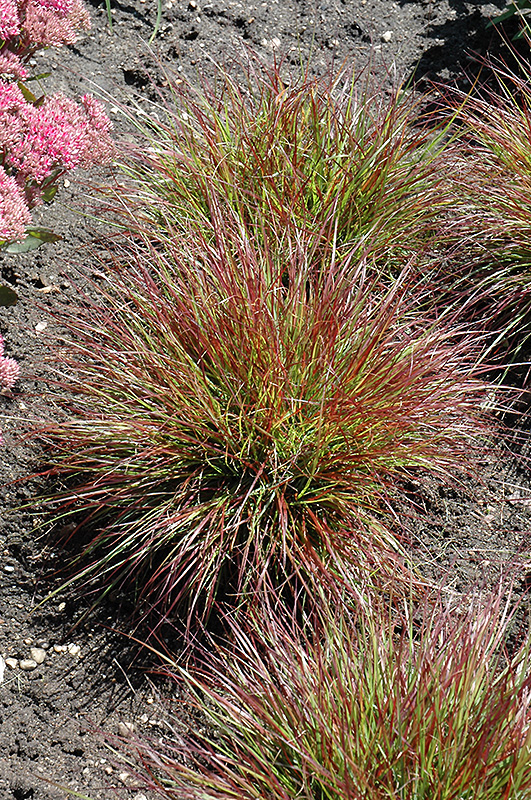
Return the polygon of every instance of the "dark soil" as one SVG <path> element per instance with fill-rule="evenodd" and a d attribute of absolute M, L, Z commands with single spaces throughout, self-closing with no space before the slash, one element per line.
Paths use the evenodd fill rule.
<path fill-rule="evenodd" d="M 5 439 L 0 465 L 0 651 L 5 657 L 28 658 L 31 646 L 46 648 L 45 662 L 32 671 L 7 668 L 0 689 L 0 800 L 50 800 L 65 797 L 67 788 L 95 798 L 148 798 L 148 792 L 132 787 L 125 768 L 116 765 L 95 729 L 123 734 L 123 723 L 134 723 L 138 732 L 154 736 L 161 721 L 154 690 L 136 648 L 123 634 L 127 618 L 112 601 L 84 620 L 89 601 L 59 595 L 38 606 L 56 584 L 49 573 L 55 557 L 45 547 L 46 526 L 35 531 L 35 515 L 16 507 L 32 503 L 44 487 L 40 479 L 25 480 L 38 468 L 39 456 L 37 445 L 21 437 L 28 421 L 54 416 L 43 395 L 43 363 L 51 357 L 61 320 L 52 315 L 59 301 L 75 301 L 78 268 L 92 272 L 88 247 L 95 226 L 79 213 L 86 205 L 83 175 L 72 175 L 64 184 L 54 205 L 35 215 L 64 238 L 27 255 L 0 255 L 1 281 L 13 285 L 20 297 L 18 305 L 0 311 L 0 331 L 6 339 L 6 353 L 19 361 L 22 375 L 11 397 L 0 397 L 0 423 Z M 486 19 L 505 5 L 457 0 L 322 0 L 269 0 L 265 2 L 170 0 L 163 5 L 160 30 L 150 49 L 146 43 L 154 29 L 156 10 L 153 0 L 114 2 L 112 34 L 103 4 L 92 0 L 93 29 L 74 46 L 38 53 L 36 71 L 53 71 L 45 83 L 46 91 L 63 90 L 72 97 L 90 91 L 104 94 L 120 135 L 120 117 L 114 103 L 153 97 L 165 87 L 165 65 L 194 82 L 199 72 L 212 73 L 212 62 L 227 63 L 248 46 L 267 59 L 285 55 L 287 68 L 310 62 L 313 72 L 322 73 L 331 62 L 364 68 L 370 60 L 373 74 L 384 84 L 394 77 L 455 81 L 478 69 L 473 53 L 503 52 L 498 34 L 485 27 Z M 470 488 L 455 489 L 432 483 L 410 490 L 423 507 L 420 522 L 412 523 L 415 557 L 425 562 L 427 576 L 446 576 L 446 583 L 456 589 L 493 582 L 510 564 L 521 587 L 527 580 L 526 554 L 531 528 L 531 483 L 524 463 L 499 453 L 485 467 L 480 481 L 470 481 Z"/>

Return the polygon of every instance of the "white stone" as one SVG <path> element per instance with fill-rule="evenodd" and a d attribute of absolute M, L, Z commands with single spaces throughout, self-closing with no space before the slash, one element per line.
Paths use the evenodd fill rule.
<path fill-rule="evenodd" d="M 43 648 L 33 647 L 30 650 L 30 658 L 38 664 L 42 664 L 46 657 L 46 652 Z"/>
<path fill-rule="evenodd" d="M 18 661 L 17 659 L 12 657 L 9 657 L 5 659 L 5 664 L 11 669 L 15 669 L 18 665 Z"/>
<path fill-rule="evenodd" d="M 19 665 L 21 670 L 26 671 L 30 671 L 34 670 L 37 666 L 37 663 L 32 659 L 21 659 Z"/>
<path fill-rule="evenodd" d="M 388 30 L 381 35 L 381 41 L 385 43 L 388 43 L 392 40 L 393 36 L 393 32 L 389 30 Z"/>
<path fill-rule="evenodd" d="M 132 722 L 124 721 L 120 721 L 117 726 L 118 730 L 120 736 L 125 737 L 130 737 L 134 731 L 135 727 Z"/>

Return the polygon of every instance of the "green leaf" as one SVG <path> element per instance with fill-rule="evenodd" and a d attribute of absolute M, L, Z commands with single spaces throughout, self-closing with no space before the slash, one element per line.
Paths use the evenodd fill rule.
<path fill-rule="evenodd" d="M 51 72 L 44 72 L 46 73 L 41 73 L 37 75 L 31 76 L 25 79 L 27 83 L 28 82 L 32 81 L 45 79 L 51 75 Z"/>
<path fill-rule="evenodd" d="M 14 305 L 18 302 L 18 297 L 15 291 L 9 287 L 5 285 L 0 285 L 0 307 L 6 307 Z"/>
<path fill-rule="evenodd" d="M 44 191 L 42 197 L 44 202 L 49 203 L 53 200 L 57 192 L 58 188 L 56 185 L 51 185 Z"/>
<path fill-rule="evenodd" d="M 37 99 L 35 95 L 31 92 L 23 82 L 19 81 L 18 83 L 18 87 L 22 93 L 26 101 L 32 103 L 36 103 Z"/>
<path fill-rule="evenodd" d="M 56 242 L 63 238 L 59 235 L 54 233 L 50 230 L 42 228 L 26 229 L 27 236 L 22 242 L 14 242 L 4 247 L 5 252 L 13 254 L 28 252 L 37 248 L 42 244 L 46 242 Z"/>
<path fill-rule="evenodd" d="M 41 240 L 43 242 L 55 242 L 61 240 L 62 236 L 53 232 L 52 230 L 45 228 L 27 228 L 26 233 L 30 236 L 34 237 Z"/>

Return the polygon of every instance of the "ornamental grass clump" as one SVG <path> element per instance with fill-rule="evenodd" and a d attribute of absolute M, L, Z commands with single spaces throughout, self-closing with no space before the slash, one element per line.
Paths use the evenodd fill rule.
<path fill-rule="evenodd" d="M 240 68 L 240 79 L 218 68 L 213 86 L 204 80 L 199 89 L 169 77 L 172 100 L 160 105 L 156 115 L 131 118 L 143 137 L 140 147 L 122 167 L 134 183 L 127 188 L 128 202 L 137 204 L 137 215 L 164 231 L 211 220 L 210 196 L 213 192 L 247 224 L 258 216 L 265 224 L 277 225 L 295 219 L 302 230 L 319 231 L 334 218 L 339 242 L 378 257 L 418 253 L 434 241 L 442 212 L 450 200 L 441 179 L 440 158 L 444 147 L 440 127 L 419 122 L 424 101 L 399 88 L 389 91 L 371 85 L 368 75 L 350 76 L 344 72 L 311 79 L 306 73 L 297 79 L 283 78 L 283 64 L 266 65 L 256 60 Z"/>
<path fill-rule="evenodd" d="M 168 702 L 167 734 L 156 740 L 127 740 L 128 770 L 158 797 L 174 800 L 437 800 L 522 800 L 531 797 L 531 685 L 528 636 L 520 647 L 508 609 L 510 602 L 500 594 L 450 603 L 442 599 L 419 610 L 409 606 L 382 616 L 363 606 L 350 613 L 344 605 L 332 610 L 323 597 L 312 626 L 301 631 L 291 619 L 281 619 L 268 608 L 250 618 L 233 620 L 231 642 L 223 647 L 212 642 L 201 666 L 187 670 L 173 666 L 170 670 L 181 689 L 174 713 Z M 188 719 L 198 720 L 193 726 L 182 720 L 188 696 Z"/>
<path fill-rule="evenodd" d="M 497 334 L 491 346 L 503 345 L 505 361 L 521 348 L 528 339 L 531 329 L 531 153 L 529 142 L 531 119 L 531 92 L 528 75 L 518 75 L 499 65 L 489 64 L 497 83 L 494 89 L 483 86 L 480 90 L 466 94 L 455 91 L 449 96 L 449 112 L 455 121 L 459 139 L 459 146 L 451 163 L 453 190 L 455 197 L 454 222 L 450 228 L 451 236 L 460 242 L 464 258 L 455 260 L 449 277 L 451 293 L 457 297 L 469 319 L 475 318 Z"/>
<path fill-rule="evenodd" d="M 417 301 L 406 272 L 390 290 L 366 274 L 366 264 L 339 254 L 333 232 L 310 234 L 294 226 L 254 232 L 218 208 L 211 230 L 203 237 L 194 226 L 187 236 L 167 237 L 164 248 L 142 243 L 112 250 L 117 263 L 93 288 L 96 298 L 73 312 L 66 308 L 60 319 L 71 330 L 67 420 L 44 433 L 54 462 L 49 473 L 69 480 L 63 494 L 55 499 L 57 518 L 84 544 L 77 581 L 136 589 L 136 602 L 167 607 L 182 605 L 204 617 L 216 596 L 251 596 L 260 585 L 306 585 L 324 573 L 352 580 L 361 574 L 391 585 L 401 579 L 399 561 L 390 552 L 401 549 L 384 521 L 392 516 L 387 503 L 397 479 L 423 468 L 445 475 L 470 462 L 489 426 L 480 407 L 485 395 L 470 340 L 453 341 L 455 332 L 415 316 Z M 56 401 L 65 405 L 63 385 Z"/>

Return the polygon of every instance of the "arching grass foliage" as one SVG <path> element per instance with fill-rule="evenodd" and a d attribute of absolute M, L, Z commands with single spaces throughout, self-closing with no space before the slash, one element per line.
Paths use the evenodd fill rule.
<path fill-rule="evenodd" d="M 247 594 L 266 581 L 279 586 L 296 576 L 304 582 L 323 568 L 341 575 L 361 569 L 393 583 L 398 567 L 389 554 L 400 546 L 388 530 L 392 518 L 388 501 L 398 479 L 419 468 L 447 474 L 470 462 L 489 428 L 482 407 L 486 390 L 475 362 L 476 343 L 425 317 L 417 319 L 416 297 L 407 272 L 389 289 L 352 256 L 339 254 L 333 230 L 326 238 L 283 226 L 270 241 L 263 230 L 257 235 L 220 211 L 210 232 L 203 237 L 193 229 L 188 238 L 168 236 L 163 248 L 129 244 L 106 279 L 93 288 L 97 298 L 63 317 L 71 331 L 68 419 L 44 433 L 53 457 L 52 474 L 69 478 L 57 515 L 77 520 L 76 534 L 88 536 L 81 576 L 95 576 L 107 586 L 137 583 L 138 595 L 150 604 L 183 604 L 204 614 L 218 593 Z"/>

